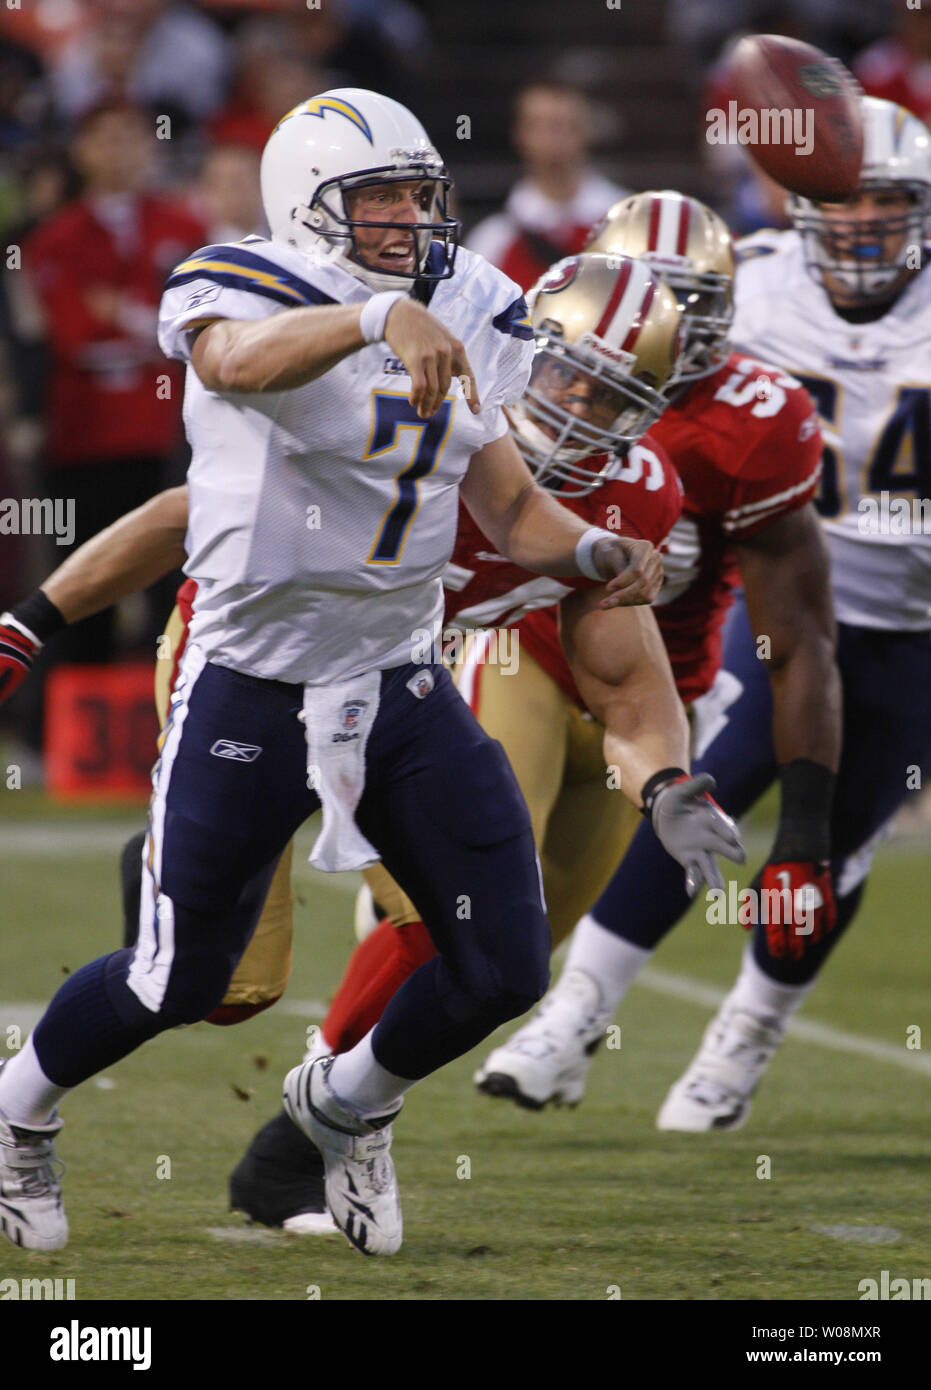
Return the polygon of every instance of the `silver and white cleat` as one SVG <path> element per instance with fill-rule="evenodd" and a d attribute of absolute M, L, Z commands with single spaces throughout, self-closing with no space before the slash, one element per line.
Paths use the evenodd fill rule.
<path fill-rule="evenodd" d="M 27 1250 L 52 1251 L 64 1248 L 68 1238 L 68 1225 L 61 1197 L 60 1178 L 64 1166 L 56 1159 L 53 1140 L 63 1124 L 56 1118 L 43 1127 L 26 1127 L 12 1123 L 0 1113 L 0 1230 L 14 1245 Z"/>
<path fill-rule="evenodd" d="M 599 1011 L 600 993 L 597 984 L 584 971 L 572 970 L 563 974 L 556 986 L 544 999 L 533 1017 L 504 1044 L 491 1053 L 473 1078 L 478 1090 L 488 1095 L 510 1099 L 523 1107 L 538 1110 L 549 1104 L 574 1106 L 583 1099 L 588 1071 L 594 1053 L 604 1036 L 610 1016 Z"/>
<path fill-rule="evenodd" d="M 700 1049 L 685 1073 L 672 1086 L 657 1116 L 657 1129 L 669 1131 L 696 1132 L 739 1129 L 748 1117 L 751 1099 L 768 1065 L 785 1035 L 785 1026 L 775 1021 L 766 1023 L 745 1011 L 733 1008 L 725 1002 L 706 1030 Z"/>
<path fill-rule="evenodd" d="M 335 1223 L 354 1247 L 368 1255 L 389 1255 L 396 1252 L 402 1244 L 402 1214 L 394 1167 L 390 1155 L 393 1114 L 368 1123 L 349 1111 L 332 1090 L 327 1078 L 334 1059 L 328 1056 L 304 1063 L 290 1071 L 284 1081 L 284 1103 L 291 1120 L 319 1148 L 325 1163 L 327 1205 Z"/>

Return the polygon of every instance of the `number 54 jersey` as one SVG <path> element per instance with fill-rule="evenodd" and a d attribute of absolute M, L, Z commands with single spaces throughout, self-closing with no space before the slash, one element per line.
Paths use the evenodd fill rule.
<path fill-rule="evenodd" d="M 210 392 L 188 365 L 183 419 L 191 447 L 186 573 L 198 582 L 190 636 L 210 661 L 267 679 L 322 685 L 411 661 L 413 634 L 439 630 L 443 609 L 442 571 L 453 549 L 458 518 L 458 488 L 473 454 L 507 430 L 502 407 L 521 397 L 529 376 L 534 342 L 520 288 L 480 257 L 460 250 L 454 276 L 436 284 L 428 310 L 463 343 L 476 376 L 482 412 L 472 415 L 457 380 L 433 417 L 422 421 L 409 404 L 410 378 L 385 343 L 368 345 L 300 388 L 262 393 Z M 159 343 L 166 354 L 189 362 L 196 329 L 215 319 L 256 320 L 305 306 L 364 303 L 371 292 L 360 281 L 322 258 L 255 236 L 237 244 L 207 246 L 176 267 L 168 281 L 160 310 Z"/>
<path fill-rule="evenodd" d="M 806 269 L 801 239 L 796 232 L 767 232 L 748 238 L 738 246 L 743 259 L 737 274 L 734 338 L 745 350 L 777 363 L 802 381 L 817 404 L 825 444 L 819 506 L 830 549 L 836 610 L 839 621 L 868 628 L 918 631 L 931 629 L 931 269 L 917 273 L 889 311 L 871 322 L 853 323 L 841 317 Z"/>

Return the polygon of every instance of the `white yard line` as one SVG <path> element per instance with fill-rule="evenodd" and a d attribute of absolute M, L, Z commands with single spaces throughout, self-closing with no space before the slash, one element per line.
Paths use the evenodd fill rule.
<path fill-rule="evenodd" d="M 790 1026 L 789 1036 L 829 1050 L 862 1056 L 874 1061 L 891 1064 L 905 1070 L 931 1075 L 931 1058 L 923 1053 L 906 1049 L 905 1044 L 898 1045 L 852 1033 L 810 1020 L 796 1018 Z M 716 1009 L 728 992 L 690 977 L 651 968 L 643 972 L 637 983 L 648 990 L 709 1009 Z M 16 1026 L 25 1034 L 35 1025 L 45 1008 L 44 1004 L 28 1001 L 0 1002 L 0 1048 L 8 1026 Z M 277 1013 L 313 1020 L 321 1020 L 328 1010 L 324 1000 L 287 998 L 274 1007 Z"/>
<path fill-rule="evenodd" d="M 44 825 L 35 822 L 9 825 L 0 829 L 0 858 L 83 856 L 119 849 L 129 835 L 142 828 L 144 815 L 138 821 L 126 820 L 85 824 L 68 823 Z M 791 1036 L 832 1051 L 858 1055 L 931 1076 L 931 1056 L 898 1045 L 852 1033 L 808 1019 L 795 1019 L 788 1030 Z M 724 990 L 688 976 L 679 975 L 652 967 L 644 971 L 638 981 L 645 989 L 709 1009 L 716 1009 L 726 995 Z M 14 1024 L 25 1032 L 34 1025 L 45 1006 L 36 1002 L 0 1002 L 0 1048 L 5 1028 Z M 308 886 L 321 875 L 305 863 L 317 830 L 299 832 L 295 855 L 295 876 Z M 316 1019 L 324 1017 L 327 1007 L 322 1000 L 285 999 L 277 1008 L 288 1015 Z M 357 873 L 325 875 L 329 890 L 354 898 L 362 878 Z M 923 837 L 917 840 L 903 839 L 884 846 L 884 854 L 928 855 L 927 840 Z M 350 925 L 347 920 L 347 947 L 352 941 Z"/>
<path fill-rule="evenodd" d="M 79 857 L 119 851 L 127 839 L 145 827 L 145 814 L 144 809 L 137 820 L 126 820 L 79 823 L 68 822 L 59 824 L 20 823 L 7 824 L 0 828 L 0 859 Z"/>
<path fill-rule="evenodd" d="M 849 1032 L 803 1018 L 795 1018 L 789 1026 L 788 1036 L 831 1050 L 863 1056 L 875 1061 L 890 1063 L 904 1069 L 931 1075 L 931 1057 L 921 1052 L 906 1049 L 904 1039 L 901 1046 Z M 638 983 L 654 992 L 715 1010 L 729 992 L 692 978 L 649 967 L 638 978 Z"/>

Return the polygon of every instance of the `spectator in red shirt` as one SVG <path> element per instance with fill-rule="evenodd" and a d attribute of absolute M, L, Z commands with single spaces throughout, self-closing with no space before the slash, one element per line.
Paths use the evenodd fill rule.
<path fill-rule="evenodd" d="M 304 100 L 334 85 L 305 58 L 298 42 L 299 34 L 295 34 L 280 15 L 248 21 L 236 36 L 234 76 L 228 101 L 210 123 L 209 135 L 216 144 L 248 146 L 260 153 L 282 115 Z"/>
<path fill-rule="evenodd" d="M 146 117 L 123 104 L 102 106 L 84 117 L 70 151 L 82 180 L 82 193 L 37 226 L 23 246 L 23 266 L 42 313 L 49 362 L 45 413 L 46 441 L 37 486 L 49 498 L 74 499 L 74 546 L 169 484 L 180 459 L 182 375 L 160 355 L 156 338 L 157 308 L 167 274 L 184 255 L 207 240 L 204 224 L 170 198 L 145 191 L 152 141 Z M 113 611 L 76 626 L 57 643 L 57 659 L 106 660 L 113 650 Z M 161 596 L 151 619 L 156 632 L 167 608 Z M 69 549 L 55 547 L 60 560 Z"/>
<path fill-rule="evenodd" d="M 591 114 L 585 96 L 572 86 L 540 80 L 524 86 L 517 95 L 510 139 L 524 164 L 524 175 L 511 191 L 503 211 L 479 223 L 466 239 L 466 245 L 492 262 L 527 290 L 555 260 L 582 250 L 591 227 L 625 192 L 592 169 L 587 162 L 592 132 Z"/>
<path fill-rule="evenodd" d="M 854 61 L 852 69 L 868 95 L 896 102 L 916 114 L 927 124 L 931 121 L 931 6 L 919 8 L 898 7 L 896 31 L 890 38 L 877 42 L 863 51 Z"/>

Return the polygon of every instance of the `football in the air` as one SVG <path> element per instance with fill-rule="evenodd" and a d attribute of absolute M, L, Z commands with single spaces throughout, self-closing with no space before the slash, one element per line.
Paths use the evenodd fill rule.
<path fill-rule="evenodd" d="M 859 179 L 863 153 L 863 124 L 858 83 L 842 64 L 816 47 L 780 35 L 756 35 L 742 39 L 733 52 L 730 66 L 734 99 L 728 104 L 728 138 L 746 146 L 760 168 L 788 191 L 819 201 L 840 201 L 855 192 Z"/>

